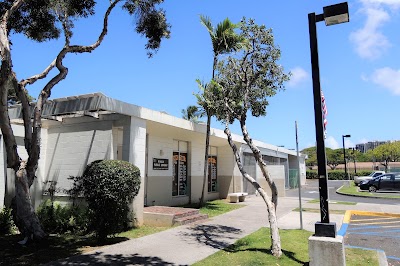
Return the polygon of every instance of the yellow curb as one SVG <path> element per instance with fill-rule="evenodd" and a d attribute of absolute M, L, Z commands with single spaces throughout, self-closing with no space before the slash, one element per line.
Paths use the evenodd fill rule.
<path fill-rule="evenodd" d="M 351 216 L 353 211 L 351 210 L 347 210 L 343 219 L 343 223 L 349 223 Z"/>
<path fill-rule="evenodd" d="M 395 217 L 399 217 L 400 219 L 400 214 L 395 213 L 377 212 L 365 211 L 351 210 L 347 210 L 343 222 L 348 223 L 350 220 L 352 214 L 357 215 L 374 216 L 384 216 Z"/>

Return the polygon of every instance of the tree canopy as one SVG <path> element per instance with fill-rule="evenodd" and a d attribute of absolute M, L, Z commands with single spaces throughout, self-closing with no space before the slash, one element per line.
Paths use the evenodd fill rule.
<path fill-rule="evenodd" d="M 0 126 L 4 141 L 7 157 L 7 167 L 12 169 L 16 172 L 15 185 L 16 197 L 13 201 L 14 221 L 21 232 L 27 237 L 39 240 L 45 236 L 33 208 L 29 191 L 35 178 L 40 156 L 42 117 L 42 111 L 45 103 L 51 95 L 52 89 L 68 75 L 68 69 L 64 64 L 65 57 L 71 53 L 89 53 L 99 47 L 107 34 L 108 30 L 108 20 L 111 13 L 118 4 L 134 18 L 136 32 L 146 37 L 148 42 L 145 46 L 150 57 L 158 49 L 163 38 L 168 38 L 170 33 L 170 26 L 166 21 L 164 10 L 157 6 L 164 0 L 116 0 L 104 1 L 109 6 L 103 15 L 102 29 L 97 39 L 90 45 L 72 45 L 71 41 L 74 31 L 74 22 L 79 19 L 94 15 L 97 2 L 93 0 L 5 0 L 0 3 L 0 56 L 1 60 L 0 75 Z M 14 34 L 22 34 L 27 38 L 38 42 L 42 42 L 63 37 L 64 45 L 45 69 L 35 75 L 18 79 L 13 67 L 12 58 L 12 44 L 11 39 Z M 29 158 L 25 161 L 21 159 L 8 112 L 9 102 L 20 102 L 22 107 L 22 116 L 24 128 L 24 146 Z M 37 96 L 37 102 L 31 105 L 29 96 L 26 87 L 53 74 Z"/>
<path fill-rule="evenodd" d="M 391 142 L 380 145 L 371 151 L 372 156 L 378 161 L 385 167 L 385 171 L 387 171 L 389 166 L 390 162 L 394 162 L 399 161 L 400 157 L 400 141 L 395 141 L 397 142 Z"/>

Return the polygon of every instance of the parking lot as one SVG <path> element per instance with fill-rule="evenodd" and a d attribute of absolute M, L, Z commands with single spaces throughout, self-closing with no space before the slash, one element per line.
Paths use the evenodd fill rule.
<path fill-rule="evenodd" d="M 386 254 L 389 265 L 400 265 L 400 214 L 391 214 L 367 212 L 357 212 L 353 212 L 349 218 L 347 230 L 344 235 L 344 244 L 349 247 L 378 250 L 383 250 Z"/>

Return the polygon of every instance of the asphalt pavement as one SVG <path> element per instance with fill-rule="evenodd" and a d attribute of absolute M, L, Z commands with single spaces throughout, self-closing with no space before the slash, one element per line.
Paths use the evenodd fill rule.
<path fill-rule="evenodd" d="M 400 205 L 400 198 L 378 198 L 356 197 L 338 194 L 335 191 L 349 181 L 333 180 L 329 180 L 328 183 L 329 199 L 335 201 L 346 201 L 362 203 L 384 204 L 391 205 Z M 302 197 L 307 198 L 318 198 L 319 196 L 318 183 L 318 179 L 311 180 L 307 179 L 306 185 L 302 186 L 301 191 Z M 298 197 L 298 189 L 292 189 L 290 190 L 286 190 L 286 197 Z M 381 194 L 390 195 L 395 195 L 400 196 L 400 192 L 384 193 L 378 192 L 377 195 L 383 195 Z"/>
<path fill-rule="evenodd" d="M 376 250 L 382 250 L 385 252 L 389 265 L 400 265 L 400 214 L 372 213 L 374 212 L 353 212 L 349 220 L 349 224 L 345 233 L 344 242 L 347 247 Z"/>

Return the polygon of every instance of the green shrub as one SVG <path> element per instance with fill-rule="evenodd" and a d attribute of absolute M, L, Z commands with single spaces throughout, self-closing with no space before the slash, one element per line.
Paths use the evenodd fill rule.
<path fill-rule="evenodd" d="M 316 179 L 318 178 L 318 174 L 316 170 L 307 170 L 306 173 L 306 179 Z"/>
<path fill-rule="evenodd" d="M 87 231 L 88 225 L 88 212 L 87 208 L 80 206 L 65 205 L 65 207 L 58 202 L 52 202 L 50 199 L 43 202 L 39 207 L 37 213 L 39 219 L 42 225 L 44 230 L 48 233 L 82 233 Z"/>
<path fill-rule="evenodd" d="M 4 235 L 12 233 L 12 229 L 14 225 L 10 208 L 4 207 L 0 212 L 0 235 Z"/>
<path fill-rule="evenodd" d="M 88 205 L 90 211 L 89 216 L 91 228 L 95 231 L 100 240 L 104 239 L 109 235 L 117 233 L 126 229 L 131 221 L 129 204 L 138 193 L 140 186 L 140 172 L 138 168 L 126 161 L 111 160 L 93 161 L 87 166 L 82 176 L 78 177 L 73 177 L 74 185 L 72 194 L 77 194 L 82 193 Z"/>
<path fill-rule="evenodd" d="M 328 176 L 329 180 L 346 180 L 349 178 L 347 177 L 346 176 L 344 170 L 328 170 Z M 309 179 L 318 179 L 318 175 L 317 170 L 307 170 L 306 173 L 306 178 Z M 361 170 L 363 171 L 358 171 L 356 175 L 359 176 L 365 176 L 369 175 L 372 171 L 366 170 Z M 350 180 L 354 180 L 354 176 L 355 176 L 354 172 L 348 172 L 348 177 L 349 175 Z"/>

